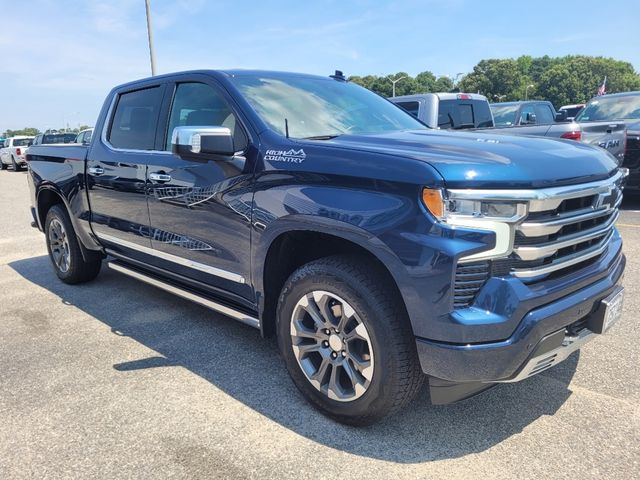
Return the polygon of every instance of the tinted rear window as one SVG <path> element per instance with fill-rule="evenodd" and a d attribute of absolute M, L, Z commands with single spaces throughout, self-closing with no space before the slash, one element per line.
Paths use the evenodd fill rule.
<path fill-rule="evenodd" d="M 581 111 L 583 107 L 573 107 L 569 108 L 563 108 L 560 110 L 568 112 L 567 113 L 567 117 L 574 117 Z"/>
<path fill-rule="evenodd" d="M 45 134 L 40 142 L 43 144 L 70 143 L 76 139 L 76 134 L 72 133 L 67 133 L 63 134 Z"/>
<path fill-rule="evenodd" d="M 438 118 L 438 127 L 445 129 L 474 128 L 493 127 L 493 121 L 491 111 L 487 102 L 479 100 L 442 100 L 439 105 Z"/>
<path fill-rule="evenodd" d="M 33 140 L 34 139 L 14 139 L 13 141 L 13 145 L 14 147 L 21 146 L 28 146 L 32 144 Z"/>
<path fill-rule="evenodd" d="M 415 117 L 418 118 L 419 110 L 419 102 L 415 101 L 410 101 L 408 102 L 393 102 L 395 103 L 409 113 Z"/>

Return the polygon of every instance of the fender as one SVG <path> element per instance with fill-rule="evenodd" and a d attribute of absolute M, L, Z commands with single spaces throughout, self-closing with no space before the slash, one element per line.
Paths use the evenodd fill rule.
<path fill-rule="evenodd" d="M 346 240 L 359 246 L 366 250 L 379 260 L 391 274 L 396 282 L 402 278 L 404 268 L 400 260 L 389 247 L 378 238 L 366 230 L 343 221 L 314 215 L 294 214 L 273 221 L 264 231 L 255 246 L 253 254 L 253 277 L 256 291 L 260 292 L 264 291 L 263 277 L 265 260 L 269 249 L 277 237 L 284 233 L 300 231 L 323 233 Z"/>
<path fill-rule="evenodd" d="M 51 192 L 61 199 L 61 201 L 68 213 L 75 232 L 80 244 L 83 257 L 86 261 L 94 255 L 98 254 L 103 255 L 103 248 L 98 244 L 85 228 L 81 225 L 81 221 L 76 217 L 68 199 L 56 185 L 50 182 L 46 182 L 39 185 L 37 189 L 36 198 L 36 216 L 40 230 L 44 232 L 44 220 L 40 211 L 40 195 L 45 191 Z M 88 226 L 88 219 L 86 219 L 87 224 Z"/>

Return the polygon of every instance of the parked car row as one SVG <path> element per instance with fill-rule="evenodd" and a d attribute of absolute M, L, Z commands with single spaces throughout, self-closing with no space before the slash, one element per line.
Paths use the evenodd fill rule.
<path fill-rule="evenodd" d="M 4 170 L 11 166 L 14 171 L 19 171 L 26 165 L 27 151 L 33 145 L 48 145 L 78 143 L 87 145 L 90 141 L 93 129 L 86 129 L 78 133 L 60 132 L 49 132 L 41 133 L 35 136 L 15 136 L 4 139 L 0 139 L 0 159 L 1 169 Z"/>
<path fill-rule="evenodd" d="M 12 166 L 13 170 L 16 171 L 20 170 L 26 163 L 26 157 L 25 153 L 27 148 L 31 145 L 34 137 L 30 136 L 16 136 L 5 139 L 3 147 L 0 151 L 0 157 L 1 169 L 5 170 L 8 166 Z"/>

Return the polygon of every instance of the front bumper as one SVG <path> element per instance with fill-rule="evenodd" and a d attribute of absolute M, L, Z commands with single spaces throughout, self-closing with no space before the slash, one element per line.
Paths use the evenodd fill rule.
<path fill-rule="evenodd" d="M 598 315 L 602 300 L 616 289 L 624 271 L 626 259 L 619 251 L 614 260 L 609 266 L 605 275 L 595 282 L 570 294 L 534 309 L 527 313 L 511 336 L 503 340 L 491 342 L 460 344 L 440 342 L 420 338 L 416 339 L 417 350 L 423 371 L 428 375 L 446 382 L 459 383 L 469 382 L 481 384 L 521 380 L 518 376 L 535 356 L 550 335 L 556 335 L 556 341 L 563 342 L 565 327 L 581 321 L 589 323 L 590 317 Z M 587 333 L 575 346 L 575 350 L 593 337 Z"/>

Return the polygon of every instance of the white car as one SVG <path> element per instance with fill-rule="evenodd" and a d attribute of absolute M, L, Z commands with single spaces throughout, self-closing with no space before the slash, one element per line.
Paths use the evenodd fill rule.
<path fill-rule="evenodd" d="M 10 165 L 13 167 L 14 171 L 19 171 L 24 166 L 26 166 L 26 160 L 25 151 L 31 144 L 34 137 L 30 136 L 16 136 L 5 139 L 4 146 L 0 151 L 0 161 L 1 169 L 4 170 Z"/>

